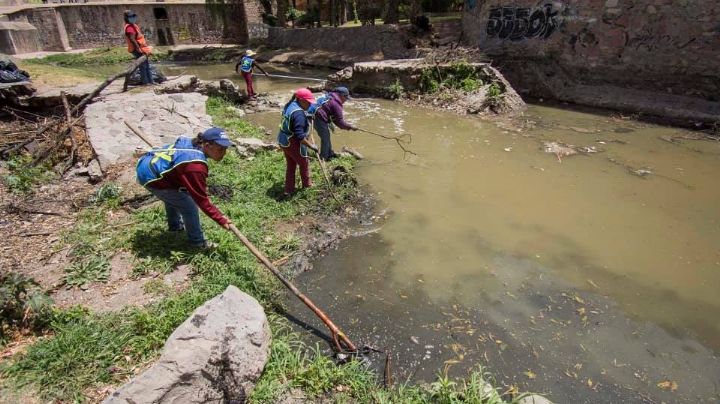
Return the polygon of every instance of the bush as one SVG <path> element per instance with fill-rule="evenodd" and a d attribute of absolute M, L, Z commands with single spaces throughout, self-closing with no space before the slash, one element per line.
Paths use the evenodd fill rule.
<path fill-rule="evenodd" d="M 104 204 L 110 207 L 115 208 L 119 206 L 122 189 L 119 185 L 113 182 L 109 182 L 104 184 L 98 188 L 95 192 L 90 198 L 89 202 L 95 205 L 102 205 Z"/>
<path fill-rule="evenodd" d="M 458 61 L 451 64 L 445 71 L 444 77 L 440 72 L 438 68 L 430 67 L 424 69 L 421 74 L 420 83 L 420 88 L 423 93 L 434 93 L 439 91 L 444 88 L 472 92 L 482 87 L 483 81 L 478 75 L 474 67 L 465 61 Z"/>
<path fill-rule="evenodd" d="M 17 327 L 39 329 L 48 322 L 52 302 L 49 297 L 40 291 L 39 286 L 36 281 L 21 274 L 11 272 L 0 275 L 0 343 L 5 343 L 7 339 L 7 330 Z"/>
<path fill-rule="evenodd" d="M 399 77 L 393 84 L 387 87 L 387 92 L 388 96 L 392 99 L 397 99 L 401 97 L 404 92 L 404 88 L 400 82 Z"/>

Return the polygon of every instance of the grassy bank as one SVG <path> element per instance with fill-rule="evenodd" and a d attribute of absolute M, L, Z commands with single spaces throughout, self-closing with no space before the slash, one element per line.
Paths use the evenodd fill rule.
<path fill-rule="evenodd" d="M 24 62 L 31 65 L 46 65 L 64 67 L 80 67 L 106 65 L 110 65 L 133 61 L 133 56 L 128 52 L 126 47 L 107 47 L 105 48 L 99 48 L 80 53 L 61 53 L 47 56 L 42 58 L 29 59 Z M 166 60 L 169 56 L 168 47 L 154 47 L 151 60 L 155 61 Z"/>
<path fill-rule="evenodd" d="M 170 235 L 166 232 L 164 212 L 158 204 L 126 216 L 117 214 L 117 198 L 114 192 L 107 197 L 97 197 L 95 205 L 84 210 L 76 226 L 63 235 L 64 244 L 71 247 L 72 264 L 68 268 L 67 276 L 79 283 L 102 279 L 109 257 L 122 250 L 134 255 L 133 272 L 138 275 L 173 271 L 179 264 L 190 264 L 195 270 L 188 287 L 180 292 L 164 287 L 161 281 L 149 283 L 151 291 L 161 297 L 158 302 L 146 307 L 129 307 L 119 312 L 104 314 L 93 314 L 82 308 L 55 310 L 46 315 L 48 336 L 39 339 L 24 352 L 3 362 L 0 366 L 2 388 L 14 391 L 27 390 L 44 401 L 96 401 L 99 396 L 96 391 L 108 385 L 117 385 L 139 372 L 157 357 L 167 337 L 201 304 L 233 285 L 258 299 L 268 313 L 273 335 L 270 360 L 250 399 L 253 403 L 271 403 L 291 389 L 299 389 L 309 398 L 328 397 L 337 402 L 346 402 L 352 399 L 362 402 L 447 402 L 498 403 L 503 401 L 495 390 L 485 391 L 482 372 L 474 373 L 467 382 L 455 383 L 443 377 L 429 386 L 403 387 L 387 390 L 379 386 L 374 375 L 359 362 L 337 365 L 316 348 L 306 345 L 290 328 L 288 321 L 278 314 L 281 286 L 231 234 L 203 217 L 203 226 L 209 239 L 219 243 L 219 249 L 209 252 L 188 250 L 184 234 Z M 273 231 L 274 223 L 332 214 L 340 207 L 328 194 L 317 165 L 313 162 L 313 176 L 317 187 L 301 192 L 289 202 L 277 202 L 274 196 L 281 192 L 284 175 L 284 159 L 280 152 L 263 152 L 248 160 L 242 160 L 230 152 L 221 163 L 211 163 L 209 185 L 225 187 L 233 192 L 225 199 L 214 198 L 221 210 L 272 260 L 297 252 L 300 242 L 295 234 L 278 234 Z M 242 136 L 259 135 L 261 131 L 233 115 L 226 101 L 210 98 L 207 109 L 217 123 Z M 340 187 L 336 191 L 342 200 L 350 201 L 355 191 L 350 187 Z M 336 163 L 352 169 L 352 160 L 341 160 Z"/>
<path fill-rule="evenodd" d="M 133 56 L 129 53 L 125 47 L 114 47 L 112 48 L 100 48 L 81 53 L 62 53 L 34 59 L 18 60 L 16 62 L 20 68 L 30 72 L 32 83 L 51 86 L 69 86 L 81 83 L 103 81 L 109 74 L 118 72 L 113 71 L 113 65 L 129 64 L 133 60 Z M 169 56 L 168 47 L 157 47 L 152 57 L 153 61 L 167 60 Z"/>

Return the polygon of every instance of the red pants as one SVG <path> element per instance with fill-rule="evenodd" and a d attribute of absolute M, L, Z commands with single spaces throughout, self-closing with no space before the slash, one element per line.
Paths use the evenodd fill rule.
<path fill-rule="evenodd" d="M 246 83 L 247 94 L 249 98 L 255 95 L 253 84 L 252 73 L 248 72 L 241 72 L 242 75 Z"/>
<path fill-rule="evenodd" d="M 300 142 L 295 138 L 291 138 L 289 147 L 283 148 L 284 155 L 286 160 L 286 173 L 284 191 L 287 193 L 291 193 L 295 191 L 296 168 L 299 166 L 301 179 L 303 188 L 307 188 L 313 186 L 310 178 L 309 161 L 307 157 L 303 157 L 300 153 Z"/>

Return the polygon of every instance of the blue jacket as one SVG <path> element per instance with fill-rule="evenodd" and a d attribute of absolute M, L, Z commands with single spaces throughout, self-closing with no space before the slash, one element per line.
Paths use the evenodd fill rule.
<path fill-rule="evenodd" d="M 278 134 L 278 142 L 281 147 L 289 147 L 291 138 L 295 138 L 299 141 L 304 140 L 309 134 L 311 128 L 310 124 L 310 120 L 303 109 L 300 106 L 297 101 L 293 101 L 283 110 L 279 133 Z M 307 147 L 301 143 L 301 155 L 307 158 Z"/>
<path fill-rule="evenodd" d="M 322 106 L 326 103 L 331 101 L 331 97 L 329 93 L 325 93 L 317 98 L 315 103 L 311 105 L 307 112 L 311 115 L 314 116 Z"/>
<path fill-rule="evenodd" d="M 192 145 L 192 140 L 186 137 L 179 137 L 173 145 L 166 145 L 161 148 L 151 150 L 141 157 L 138 161 L 136 167 L 137 180 L 141 185 L 146 186 L 154 181 L 161 179 L 167 172 L 180 165 L 192 162 L 201 162 L 207 165 L 207 158 L 203 152 Z"/>
<path fill-rule="evenodd" d="M 247 73 L 252 72 L 253 68 L 254 60 L 252 57 L 247 56 L 243 56 L 241 59 L 239 64 L 240 70 Z"/>

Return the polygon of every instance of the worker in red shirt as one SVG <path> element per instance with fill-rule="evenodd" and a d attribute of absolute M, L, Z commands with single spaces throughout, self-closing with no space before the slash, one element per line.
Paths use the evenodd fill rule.
<path fill-rule="evenodd" d="M 200 134 L 195 138 L 179 137 L 174 144 L 151 150 L 139 159 L 136 169 L 138 182 L 164 203 L 166 212 L 169 231 L 176 232 L 185 230 L 193 247 L 205 249 L 217 247 L 214 243 L 207 241 L 204 236 L 200 222 L 198 207 L 208 216 L 225 229 L 229 230 L 231 222 L 209 199 L 207 189 L 208 166 L 207 158 L 221 162 L 227 150 L 232 144 L 222 128 L 213 127 Z"/>
<path fill-rule="evenodd" d="M 139 66 L 140 74 L 143 85 L 153 84 L 153 80 L 152 73 L 150 69 L 149 59 L 152 49 L 147 43 L 142 31 L 137 23 L 137 16 L 132 10 L 126 10 L 124 13 L 124 22 L 125 20 L 124 33 L 128 51 L 137 59 L 144 55 L 149 58 Z"/>

